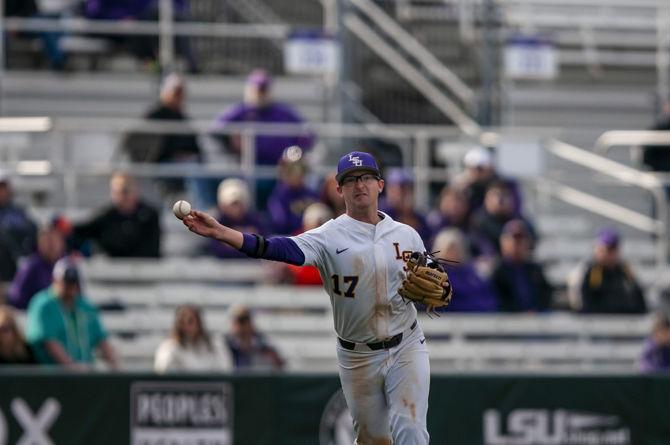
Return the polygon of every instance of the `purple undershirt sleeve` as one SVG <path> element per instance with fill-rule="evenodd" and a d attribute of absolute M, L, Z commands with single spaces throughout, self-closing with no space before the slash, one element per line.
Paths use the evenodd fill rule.
<path fill-rule="evenodd" d="M 243 245 L 239 250 L 249 256 L 255 258 L 261 258 L 300 266 L 304 264 L 305 260 L 305 255 L 296 243 L 291 239 L 287 237 L 277 236 L 266 239 L 264 239 L 264 245 L 259 246 L 259 240 L 263 238 L 253 234 L 243 233 Z"/>

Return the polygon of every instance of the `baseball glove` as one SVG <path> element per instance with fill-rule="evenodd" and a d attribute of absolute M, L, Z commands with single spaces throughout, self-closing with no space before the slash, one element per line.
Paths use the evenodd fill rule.
<path fill-rule="evenodd" d="M 428 264 L 428 254 L 417 252 L 413 252 L 406 264 L 408 269 L 407 275 L 398 291 L 403 298 L 426 305 L 429 311 L 437 308 L 446 306 L 450 303 L 453 292 L 447 273 L 439 262 L 431 260 Z"/>

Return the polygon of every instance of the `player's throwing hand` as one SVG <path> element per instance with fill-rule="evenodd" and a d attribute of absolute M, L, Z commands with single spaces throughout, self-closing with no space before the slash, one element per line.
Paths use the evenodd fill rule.
<path fill-rule="evenodd" d="M 189 215 L 185 216 L 182 220 L 185 226 L 187 226 L 189 230 L 199 235 L 216 239 L 220 239 L 220 234 L 225 228 L 212 216 L 204 212 L 192 210 Z"/>

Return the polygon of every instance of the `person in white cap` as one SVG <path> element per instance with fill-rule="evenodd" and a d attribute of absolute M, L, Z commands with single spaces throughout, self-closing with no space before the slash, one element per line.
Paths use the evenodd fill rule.
<path fill-rule="evenodd" d="M 244 180 L 236 178 L 229 178 L 222 181 L 218 188 L 218 200 L 217 212 L 215 216 L 219 223 L 236 229 L 237 230 L 262 234 L 266 234 L 265 228 L 258 214 L 252 210 L 252 199 L 248 184 Z M 208 248 L 208 252 L 219 258 L 247 258 L 246 254 L 214 240 L 209 240 Z"/>
<path fill-rule="evenodd" d="M 521 209 L 521 196 L 517 183 L 513 180 L 509 178 L 504 178 L 496 171 L 495 160 L 491 149 L 479 146 L 469 150 L 463 158 L 463 163 L 465 170 L 454 180 L 453 184 L 464 191 L 468 199 L 470 209 L 473 213 L 483 206 L 486 193 L 490 185 L 496 182 L 505 182 L 512 193 L 515 213 L 518 213 Z"/>

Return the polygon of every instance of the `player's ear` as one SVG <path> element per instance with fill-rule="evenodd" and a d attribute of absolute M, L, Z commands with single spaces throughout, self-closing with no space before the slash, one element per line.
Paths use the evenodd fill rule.
<path fill-rule="evenodd" d="M 342 187 L 338 184 L 336 188 L 336 190 L 339 196 L 342 197 L 343 195 Z"/>
<path fill-rule="evenodd" d="M 379 179 L 378 183 L 379 185 L 379 193 L 382 193 L 383 189 L 384 189 L 385 183 L 383 179 Z"/>

